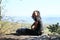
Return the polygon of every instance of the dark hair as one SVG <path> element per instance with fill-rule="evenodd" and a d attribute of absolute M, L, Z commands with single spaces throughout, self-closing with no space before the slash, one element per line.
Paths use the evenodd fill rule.
<path fill-rule="evenodd" d="M 40 12 L 37 10 L 33 11 L 32 17 L 35 21 L 36 17 L 39 17 L 41 20 Z M 37 12 L 38 15 L 36 16 L 35 17 L 35 12 Z"/>

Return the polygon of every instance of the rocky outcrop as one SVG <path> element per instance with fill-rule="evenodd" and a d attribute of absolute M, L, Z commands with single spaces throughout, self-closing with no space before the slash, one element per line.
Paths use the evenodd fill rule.
<path fill-rule="evenodd" d="M 37 36 L 25 35 L 18 36 L 14 35 L 1 35 L 0 38 L 0 40 L 60 40 L 60 36 L 56 35 L 51 35 L 49 36 L 45 35 Z"/>

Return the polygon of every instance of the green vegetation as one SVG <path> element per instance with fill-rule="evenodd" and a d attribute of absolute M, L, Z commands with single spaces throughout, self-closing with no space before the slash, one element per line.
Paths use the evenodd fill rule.
<path fill-rule="evenodd" d="M 59 23 L 55 24 L 50 25 L 47 27 L 51 33 L 56 33 L 60 34 L 60 27 Z"/>

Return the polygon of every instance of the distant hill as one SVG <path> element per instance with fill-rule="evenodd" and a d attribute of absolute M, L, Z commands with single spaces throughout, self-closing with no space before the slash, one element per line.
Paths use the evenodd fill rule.
<path fill-rule="evenodd" d="M 18 22 L 22 23 L 20 22 L 25 23 L 30 23 L 34 22 L 32 18 L 32 17 L 23 16 L 19 17 L 11 16 L 5 16 L 1 19 L 4 20 L 6 20 L 12 22 Z M 60 24 L 60 17 L 42 17 L 42 22 L 44 23 L 48 23 L 46 24 L 50 23 L 48 24 L 52 23 L 56 23 L 59 22 Z"/>

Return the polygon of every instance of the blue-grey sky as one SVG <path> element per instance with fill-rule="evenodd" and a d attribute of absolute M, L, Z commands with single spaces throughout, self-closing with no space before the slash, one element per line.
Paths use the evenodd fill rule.
<path fill-rule="evenodd" d="M 3 13 L 7 16 L 31 16 L 33 11 L 35 10 L 39 10 L 41 14 L 42 17 L 60 17 L 60 0 L 9 0 L 5 1 L 7 0 L 2 0 L 2 7 L 5 3 L 5 7 L 4 7 L 6 10 L 5 14 L 3 10 L 2 13 L 3 15 Z"/>

